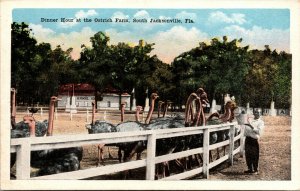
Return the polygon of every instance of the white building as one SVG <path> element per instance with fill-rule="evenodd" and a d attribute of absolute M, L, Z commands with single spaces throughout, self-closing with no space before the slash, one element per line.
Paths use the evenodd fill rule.
<path fill-rule="evenodd" d="M 66 108 L 66 111 L 81 109 L 86 108 L 90 108 L 92 107 L 92 103 L 95 99 L 95 90 L 93 86 L 89 84 L 66 84 L 61 86 L 60 85 L 58 96 L 58 97 L 62 100 L 58 101 L 58 107 L 61 108 Z M 103 99 L 101 100 L 103 101 L 98 101 L 97 104 L 98 109 L 106 109 L 110 110 L 119 109 L 119 95 L 115 89 L 111 88 L 107 88 L 105 92 L 101 95 Z M 125 109 L 130 109 L 130 94 L 124 92 L 121 96 L 121 103 L 126 103 Z"/>
<path fill-rule="evenodd" d="M 103 99 L 103 100 L 98 102 L 98 108 L 113 109 L 119 109 L 119 95 L 115 93 L 105 93 L 102 95 Z M 121 103 L 126 103 L 125 108 L 125 109 L 130 109 L 130 95 L 127 93 L 123 93 L 121 96 Z"/>

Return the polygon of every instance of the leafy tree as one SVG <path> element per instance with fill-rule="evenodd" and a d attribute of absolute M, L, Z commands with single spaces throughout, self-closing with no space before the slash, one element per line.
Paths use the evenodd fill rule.
<path fill-rule="evenodd" d="M 119 106 L 121 106 L 121 97 L 122 93 L 126 92 L 130 92 L 133 88 L 134 83 L 135 79 L 135 73 L 134 73 L 136 69 L 134 64 L 132 63 L 134 60 L 134 52 L 132 47 L 131 47 L 127 44 L 123 42 L 122 43 L 118 43 L 118 45 L 112 45 L 111 48 L 112 55 L 111 77 L 112 81 L 111 82 L 113 86 L 113 87 L 117 89 L 119 94 Z"/>
<path fill-rule="evenodd" d="M 219 103 L 223 99 L 222 95 L 229 93 L 235 96 L 240 106 L 250 102 L 253 107 L 269 107 L 270 101 L 275 100 L 277 107 L 288 108 L 291 102 L 291 55 L 284 52 L 277 53 L 276 50 L 272 51 L 267 44 L 264 50 L 248 50 L 248 46 L 242 47 L 238 45 L 243 39 L 229 41 L 225 35 L 221 42 L 216 38 L 212 39 L 210 45 L 200 41 L 199 46 L 181 54 L 175 58 L 171 65 L 166 64 L 159 60 L 156 55 L 150 56 L 154 44 L 145 43 L 141 40 L 139 45 L 132 47 L 122 41 L 116 45 L 108 45 L 110 38 L 100 31 L 90 38 L 92 45 L 91 49 L 82 44 L 81 58 L 75 62 L 70 55 L 72 47 L 65 51 L 59 46 L 52 50 L 50 44 L 43 42 L 38 45 L 26 23 L 13 23 L 12 25 L 12 50 L 11 85 L 18 90 L 17 102 L 32 104 L 37 102 L 48 103 L 49 97 L 56 94 L 60 85 L 68 83 L 89 83 L 94 85 L 96 101 L 101 99 L 101 94 L 108 86 L 116 88 L 120 95 L 124 92 L 130 92 L 134 87 L 137 94 L 137 101 L 142 105 L 145 99 L 146 88 L 151 92 L 158 92 L 162 100 L 170 100 L 181 106 L 185 101 L 188 95 L 200 87 L 204 87 L 210 98 L 216 98 Z"/>
<path fill-rule="evenodd" d="M 292 77 L 291 71 L 292 72 L 291 66 L 292 68 L 292 58 L 291 54 L 287 54 L 285 51 L 281 52 L 276 56 L 276 60 L 278 67 L 278 69 L 274 77 L 273 92 L 274 99 L 276 103 L 276 107 L 279 108 L 290 108 L 291 104 L 292 81 L 291 77 Z"/>
<path fill-rule="evenodd" d="M 47 53 L 49 53 L 42 64 L 43 70 L 42 68 L 41 76 L 41 80 L 42 78 L 44 83 L 42 87 L 46 88 L 48 92 L 49 97 L 50 97 L 57 94 L 60 85 L 62 84 L 71 83 L 75 83 L 76 81 L 76 77 L 77 73 L 74 68 L 74 64 L 75 64 L 70 55 L 72 48 L 70 48 L 65 51 L 62 50 L 60 46 L 58 46 L 53 50 L 51 50 Z"/>
<path fill-rule="evenodd" d="M 11 34 L 12 38 L 11 47 L 11 86 L 17 89 L 18 94 L 17 99 L 18 102 L 32 102 L 31 98 L 36 85 L 34 81 L 34 78 L 38 72 L 38 68 L 35 63 L 34 60 L 36 52 L 36 45 L 37 41 L 30 35 L 30 30 L 27 24 L 23 23 L 19 24 L 14 21 L 11 26 L 12 28 Z"/>
<path fill-rule="evenodd" d="M 151 66 L 149 75 L 145 78 L 145 82 L 151 91 L 159 93 L 160 99 L 163 100 L 168 100 L 175 96 L 172 94 L 175 88 L 175 87 L 172 81 L 174 76 L 173 76 L 170 65 L 164 63 L 157 58 L 157 56 L 152 56 L 148 61 L 149 65 L 153 65 Z"/>
<path fill-rule="evenodd" d="M 38 102 L 43 103 L 49 103 L 49 98 L 53 95 L 57 94 L 59 85 L 64 83 L 73 82 L 76 78 L 77 74 L 75 64 L 70 55 L 72 48 L 65 51 L 63 51 L 59 45 L 53 51 L 49 43 L 43 43 L 37 44 L 37 42 L 31 34 L 31 29 L 29 29 L 27 24 L 23 23 L 19 24 L 15 22 L 12 25 L 12 59 L 11 80 L 12 78 L 11 86 L 16 88 L 18 93 L 17 101 L 26 104 L 33 104 Z"/>
<path fill-rule="evenodd" d="M 237 97 L 239 102 L 243 89 L 244 77 L 248 70 L 248 65 L 249 59 L 247 54 L 248 46 L 244 47 L 237 46 L 243 39 L 235 39 L 229 42 L 228 41 L 225 35 L 221 43 L 217 38 L 212 39 L 210 45 L 203 42 L 199 43 L 199 46 L 176 57 L 172 64 L 173 68 L 173 72 L 176 76 L 175 77 L 176 89 L 180 96 L 177 98 L 176 103 L 181 105 L 185 103 L 181 100 L 186 100 L 187 96 L 198 88 L 203 87 L 211 98 L 217 98 L 222 101 L 222 95 L 229 93 Z"/>
<path fill-rule="evenodd" d="M 112 58 L 111 56 L 112 63 L 111 68 L 112 86 L 118 90 L 119 94 L 119 102 L 121 105 L 121 94 L 125 92 L 130 93 L 133 88 L 134 88 L 139 92 L 141 88 L 148 87 L 150 85 L 146 79 L 149 77 L 154 69 L 152 66 L 154 62 L 151 62 L 152 58 L 148 55 L 153 49 L 153 44 L 144 43 L 144 41 L 140 39 L 139 45 L 132 47 L 127 44 L 128 43 L 121 42 L 116 45 L 110 45 L 111 51 Z M 143 92 L 141 98 L 145 99 Z"/>
<path fill-rule="evenodd" d="M 86 82 L 92 84 L 95 88 L 95 101 L 101 100 L 101 95 L 105 89 L 111 82 L 112 76 L 112 72 L 111 67 L 113 63 L 111 59 L 113 57 L 111 49 L 108 45 L 109 37 L 102 32 L 97 32 L 94 36 L 90 38 L 92 44 L 92 48 L 89 48 L 84 45 L 82 45 L 83 50 L 81 52 L 81 56 L 79 60 L 80 64 L 82 68 L 81 72 L 82 82 Z M 97 103 L 96 106 L 97 108 Z"/>
<path fill-rule="evenodd" d="M 269 108 L 272 100 L 276 101 L 276 105 L 287 108 L 290 103 L 291 81 L 291 56 L 283 52 L 279 54 L 275 51 L 276 50 L 272 51 L 267 44 L 264 50 L 254 50 L 250 51 L 251 61 L 251 65 L 249 73 L 245 76 L 247 88 L 244 95 L 246 100 L 250 102 L 253 107 L 260 107 Z"/>

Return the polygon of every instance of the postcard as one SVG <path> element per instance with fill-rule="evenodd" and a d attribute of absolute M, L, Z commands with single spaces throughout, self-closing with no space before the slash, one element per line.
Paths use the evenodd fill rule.
<path fill-rule="evenodd" d="M 145 1 L 85 1 L 77 0 L 71 2 L 26 0 L 1 1 L 1 190 L 31 190 L 36 189 L 59 190 L 132 190 L 200 190 L 299 189 L 299 166 L 297 162 L 299 157 L 298 100 L 299 90 L 297 86 L 299 66 L 299 0 L 226 1 Z"/>

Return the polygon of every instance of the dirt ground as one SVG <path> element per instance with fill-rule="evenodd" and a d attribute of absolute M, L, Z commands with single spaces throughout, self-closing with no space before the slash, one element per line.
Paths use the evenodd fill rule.
<path fill-rule="evenodd" d="M 263 116 L 265 123 L 265 128 L 264 133 L 260 141 L 260 150 L 259 175 L 250 175 L 242 173 L 247 169 L 245 159 L 245 158 L 235 154 L 234 161 L 234 165 L 230 166 L 228 163 L 224 163 L 210 170 L 210 180 L 291 180 L 291 117 L 283 116 L 269 117 L 271 116 Z M 54 130 L 53 135 L 72 134 L 88 134 L 85 125 L 91 122 L 91 114 L 86 115 L 86 111 L 71 115 L 66 113 L 58 113 L 54 122 Z M 81 162 L 81 168 L 84 169 L 96 167 L 97 163 L 97 145 L 90 145 L 88 146 L 84 146 L 83 160 Z M 105 119 L 108 122 L 115 124 L 119 123 L 120 119 L 120 115 L 118 111 L 101 111 L 96 114 L 96 120 L 101 120 Z M 104 152 L 107 163 L 108 164 L 118 163 L 117 156 L 117 147 L 109 147 L 112 155 L 113 155 L 113 159 L 108 158 L 107 147 Z M 133 175 L 130 179 L 142 180 L 145 176 L 145 168 L 132 170 Z M 119 172 L 111 175 L 89 178 L 92 179 L 123 179 Z M 37 113 L 34 115 L 36 120 L 41 121 L 48 118 L 48 113 Z M 126 112 L 124 119 L 125 121 L 134 120 L 134 113 Z M 22 117 L 27 113 L 17 113 L 17 122 L 22 120 Z M 202 175 L 190 178 L 191 180 L 198 179 L 202 179 Z M 146 153 L 144 151 L 142 156 L 145 157 Z"/>
<path fill-rule="evenodd" d="M 247 169 L 245 157 L 242 158 L 237 155 L 234 159 L 234 165 L 227 167 L 224 165 L 217 168 L 210 174 L 210 179 L 225 180 L 291 180 L 291 117 L 286 117 L 280 116 L 274 117 L 264 116 L 265 126 L 264 134 L 261 138 L 260 143 L 259 175 L 247 175 L 242 172 Z"/>

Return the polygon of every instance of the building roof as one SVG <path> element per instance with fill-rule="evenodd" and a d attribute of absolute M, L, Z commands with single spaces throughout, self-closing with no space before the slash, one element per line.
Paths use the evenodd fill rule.
<path fill-rule="evenodd" d="M 61 95 L 70 95 L 70 96 L 74 94 L 76 96 L 94 96 L 95 92 L 95 89 L 93 85 L 86 83 L 81 83 L 73 84 L 69 83 L 69 84 L 60 85 L 58 94 Z M 118 90 L 109 86 L 108 87 L 104 89 L 103 93 L 106 94 L 118 94 Z M 129 95 L 128 93 L 124 93 L 121 95 Z"/>
<path fill-rule="evenodd" d="M 90 95 L 94 94 L 95 89 L 92 85 L 85 83 L 80 83 L 76 84 L 65 84 L 60 86 L 59 89 L 59 95 L 73 95 L 74 92 L 74 95 Z"/>

